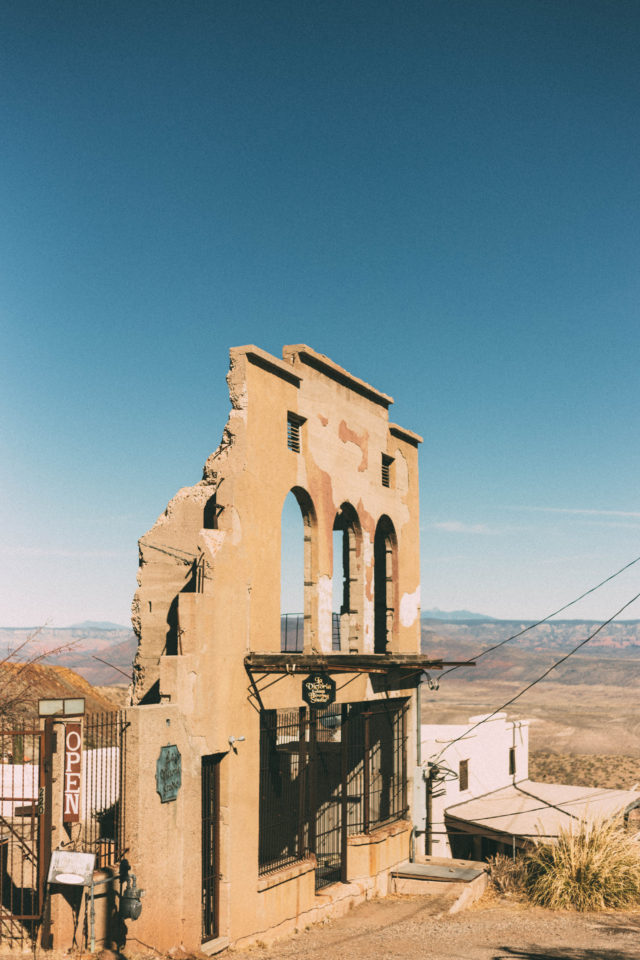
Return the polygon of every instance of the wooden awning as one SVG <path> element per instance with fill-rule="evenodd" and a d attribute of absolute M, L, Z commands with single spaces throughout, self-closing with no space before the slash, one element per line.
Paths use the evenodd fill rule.
<path fill-rule="evenodd" d="M 246 669 L 252 672 L 293 674 L 312 672 L 386 674 L 391 672 L 416 673 L 428 670 L 438 670 L 449 667 L 460 666 L 476 666 L 474 661 L 446 661 L 415 654 L 357 654 L 335 653 L 330 654 L 280 653 L 263 653 L 256 652 L 246 655 L 244 661 Z"/>

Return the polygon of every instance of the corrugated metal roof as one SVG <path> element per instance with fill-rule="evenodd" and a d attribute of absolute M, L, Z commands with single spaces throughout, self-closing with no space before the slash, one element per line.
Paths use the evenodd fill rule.
<path fill-rule="evenodd" d="M 477 798 L 448 807 L 445 812 L 446 818 L 482 827 L 488 831 L 523 837 L 556 836 L 561 828 L 566 829 L 572 822 L 612 817 L 622 812 L 631 804 L 640 800 L 640 792 L 628 790 L 615 790 L 524 780 Z"/>

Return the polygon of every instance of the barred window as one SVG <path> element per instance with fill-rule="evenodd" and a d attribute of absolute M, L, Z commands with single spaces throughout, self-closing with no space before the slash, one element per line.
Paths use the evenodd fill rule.
<path fill-rule="evenodd" d="M 314 853 L 316 860 L 316 889 L 341 879 L 346 853 L 342 841 L 342 815 L 346 814 L 346 835 L 368 833 L 379 826 L 403 818 L 407 812 L 407 790 L 406 721 L 408 702 L 403 699 L 332 705 L 323 709 L 274 710 L 262 711 L 260 721 L 259 874 L 267 874 Z"/>
<path fill-rule="evenodd" d="M 260 796 L 259 819 L 259 873 L 264 874 L 282 867 L 305 856 L 305 826 L 301 819 L 301 783 L 300 748 L 305 749 L 304 716 L 305 710 L 284 711 L 272 710 L 262 711 L 260 718 Z"/>

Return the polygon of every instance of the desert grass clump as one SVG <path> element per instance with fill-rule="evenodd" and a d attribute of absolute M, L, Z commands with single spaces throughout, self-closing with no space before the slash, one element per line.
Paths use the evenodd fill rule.
<path fill-rule="evenodd" d="M 595 911 L 607 908 L 628 906 L 640 900 L 640 845 L 625 832 L 619 821 L 584 821 L 560 832 L 555 843 L 541 842 L 526 854 L 526 887 L 529 898 L 535 903 L 553 909 L 574 909 L 580 911 Z"/>
<path fill-rule="evenodd" d="M 521 855 L 517 855 L 515 858 L 498 853 L 489 859 L 489 875 L 492 886 L 500 894 L 517 898 L 522 898 L 526 895 L 527 887 L 527 863 Z"/>

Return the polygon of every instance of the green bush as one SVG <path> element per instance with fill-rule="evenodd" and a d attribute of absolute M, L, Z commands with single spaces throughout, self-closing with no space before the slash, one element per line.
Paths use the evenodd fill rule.
<path fill-rule="evenodd" d="M 527 895 L 534 903 L 554 909 L 597 910 L 609 907 L 622 907 L 637 903 L 640 898 L 640 847 L 616 821 L 582 821 L 568 829 L 561 831 L 556 842 L 541 842 L 525 855 L 526 875 L 525 884 Z"/>

